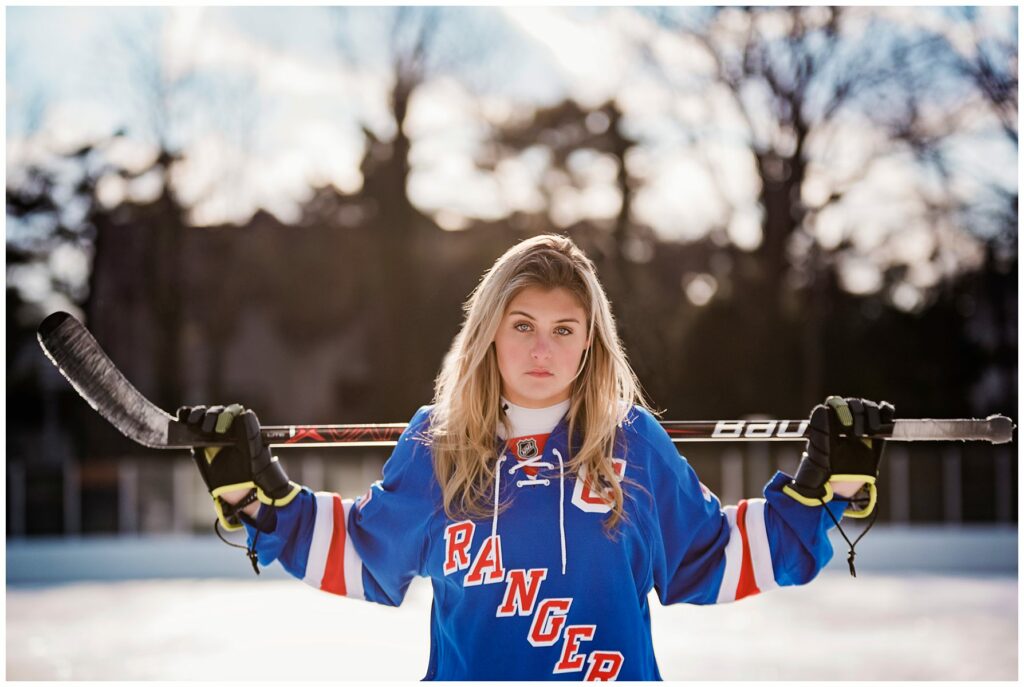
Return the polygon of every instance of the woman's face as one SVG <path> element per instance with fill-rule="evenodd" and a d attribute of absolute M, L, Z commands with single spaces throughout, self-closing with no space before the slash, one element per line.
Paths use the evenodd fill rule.
<path fill-rule="evenodd" d="M 502 380 L 502 394 L 510 403 L 529 408 L 541 408 L 556 404 L 569 398 L 572 384 L 587 346 L 587 315 L 570 291 L 560 287 L 547 291 L 538 287 L 527 287 L 519 292 L 507 306 L 494 340 L 499 368 Z"/>

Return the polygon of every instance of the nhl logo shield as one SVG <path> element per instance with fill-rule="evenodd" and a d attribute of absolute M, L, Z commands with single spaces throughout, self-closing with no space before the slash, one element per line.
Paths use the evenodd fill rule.
<path fill-rule="evenodd" d="M 538 455 L 538 448 L 536 440 L 533 438 L 526 438 L 517 441 L 516 450 L 518 456 L 523 459 L 528 459 Z"/>

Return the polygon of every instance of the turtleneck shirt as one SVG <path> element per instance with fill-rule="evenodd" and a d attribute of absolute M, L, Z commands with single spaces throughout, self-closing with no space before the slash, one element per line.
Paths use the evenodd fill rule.
<path fill-rule="evenodd" d="M 502 396 L 501 407 L 511 427 L 511 431 L 506 431 L 504 423 L 498 422 L 497 435 L 506 442 L 507 453 L 521 463 L 532 458 L 543 454 L 545 445 L 549 436 L 569 410 L 570 404 L 569 399 L 554 405 L 542 408 L 529 408 L 513 404 Z M 532 465 L 525 465 L 523 471 L 532 478 L 536 475 L 538 468 Z"/>

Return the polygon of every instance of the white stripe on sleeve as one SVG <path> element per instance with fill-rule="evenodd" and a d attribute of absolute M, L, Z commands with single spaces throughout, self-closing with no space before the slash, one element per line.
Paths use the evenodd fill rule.
<path fill-rule="evenodd" d="M 319 589 L 325 573 L 329 550 L 333 534 L 333 504 L 334 494 L 318 491 L 315 495 L 316 503 L 316 513 L 313 532 L 308 553 L 305 575 L 302 582 Z"/>
<path fill-rule="evenodd" d="M 346 596 L 359 599 L 365 599 L 362 581 L 363 563 L 354 548 L 351 536 L 346 536 L 344 547 L 344 568 L 345 574 Z M 346 525 L 348 522 L 349 514 L 355 503 L 353 499 L 343 499 L 342 504 Z"/>
<path fill-rule="evenodd" d="M 759 590 L 763 592 L 778 588 L 774 573 L 767 533 L 765 519 L 765 512 L 766 500 L 761 498 L 747 500 L 747 505 L 745 521 L 747 537 L 749 543 L 755 581 Z"/>
<path fill-rule="evenodd" d="M 736 525 L 737 506 L 727 506 L 722 509 L 728 520 L 730 535 L 725 551 L 725 568 L 716 603 L 734 602 L 741 572 L 743 554 L 743 542 Z"/>

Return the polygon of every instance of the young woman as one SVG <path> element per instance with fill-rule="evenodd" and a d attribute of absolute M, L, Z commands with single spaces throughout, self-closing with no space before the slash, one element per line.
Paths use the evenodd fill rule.
<path fill-rule="evenodd" d="M 723 508 L 679 453 L 646 405 L 619 341 L 609 303 L 590 260 L 568 238 L 545 234 L 519 243 L 495 261 L 465 304 L 466 319 L 437 375 L 434 403 L 416 411 L 378 480 L 362 497 L 352 500 L 295 485 L 260 441 L 257 416 L 239 406 L 182 408 L 178 418 L 203 431 L 236 437 L 234 446 L 195 453 L 223 526 L 246 529 L 253 566 L 277 561 L 293 575 L 324 591 L 391 605 L 400 605 L 413 576 L 430 577 L 433 588 L 430 659 L 425 680 L 496 679 L 644 680 L 661 678 L 652 648 L 648 594 L 654 588 L 661 603 L 721 603 L 813 579 L 833 554 L 826 532 L 845 513 L 863 517 L 874 509 L 874 484 L 884 442 L 862 437 L 886 429 L 892 419 L 891 405 L 834 397 L 812 410 L 810 442 L 795 478 L 777 472 L 761 497 Z"/>

